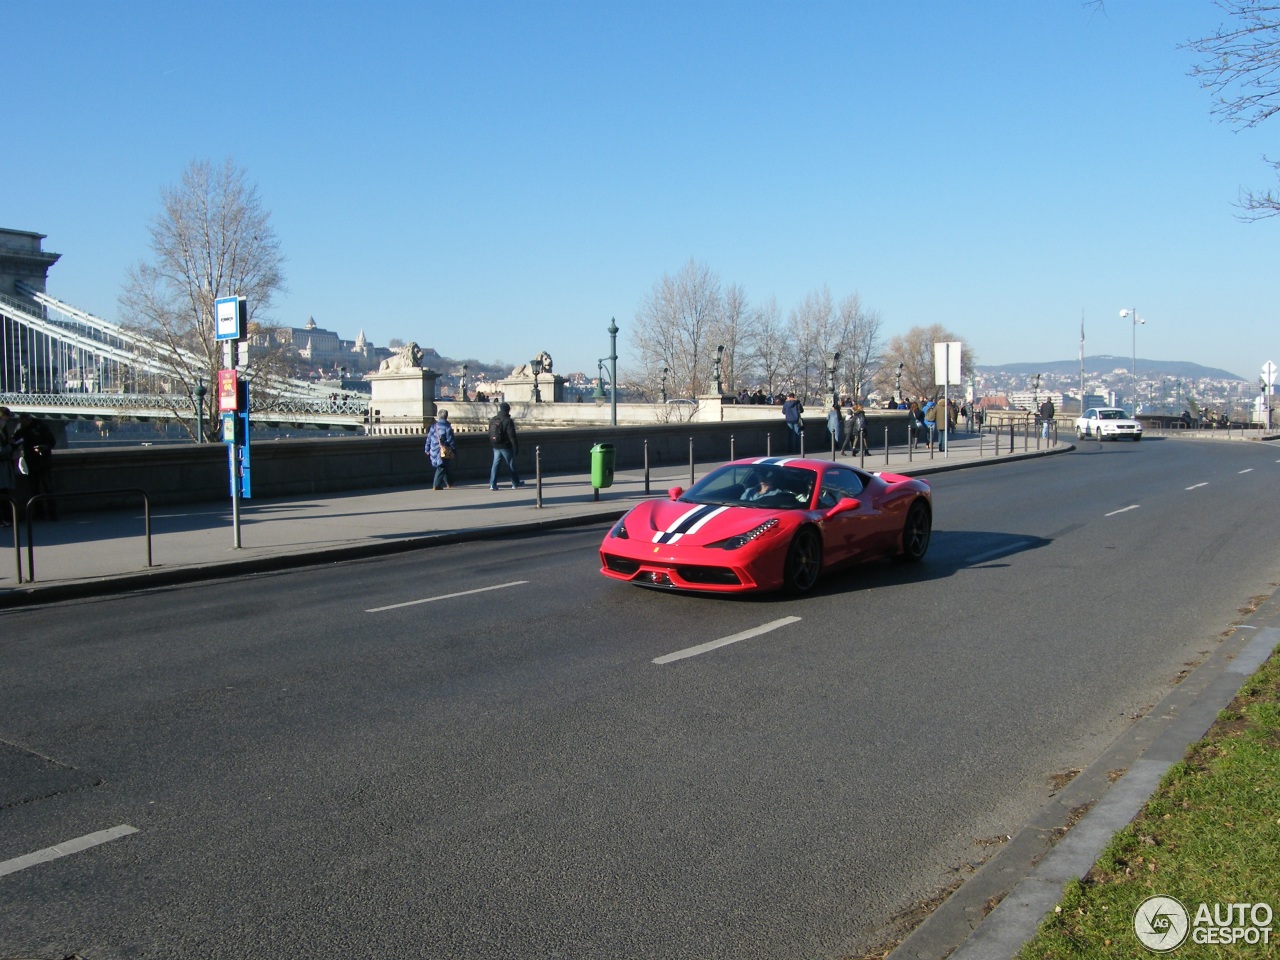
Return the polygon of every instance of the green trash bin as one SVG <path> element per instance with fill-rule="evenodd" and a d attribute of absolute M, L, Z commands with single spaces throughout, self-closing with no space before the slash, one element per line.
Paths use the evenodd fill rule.
<path fill-rule="evenodd" d="M 598 443 L 591 448 L 591 484 L 596 490 L 612 486 L 615 466 L 615 449 L 612 444 L 604 443 Z"/>

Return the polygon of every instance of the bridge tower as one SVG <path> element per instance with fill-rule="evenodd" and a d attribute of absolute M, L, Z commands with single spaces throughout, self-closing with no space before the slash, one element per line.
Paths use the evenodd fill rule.
<path fill-rule="evenodd" d="M 16 284 L 21 281 L 41 292 L 45 291 L 49 268 L 60 259 L 60 254 L 43 251 L 42 242 L 47 236 L 39 233 L 0 228 L 0 293 L 16 298 L 24 299 L 17 289 Z"/>
<path fill-rule="evenodd" d="M 46 235 L 0 227 L 0 294 L 39 309 L 37 304 L 18 290 L 19 281 L 40 292 L 45 292 L 49 268 L 60 259 L 60 254 L 44 251 L 41 246 Z M 43 361 L 39 341 L 23 338 L 13 323 L 3 322 L 0 326 L 0 346 L 4 352 L 0 356 L 0 383 L 20 386 L 24 389 L 36 389 L 38 372 L 47 366 Z"/>

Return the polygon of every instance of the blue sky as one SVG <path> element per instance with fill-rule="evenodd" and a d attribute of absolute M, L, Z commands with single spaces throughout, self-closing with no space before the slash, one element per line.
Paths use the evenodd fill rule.
<path fill-rule="evenodd" d="M 1134 306 L 1147 323 L 1136 331 L 1139 358 L 1193 360 L 1255 379 L 1263 362 L 1280 359 L 1276 330 L 1280 221 L 1238 222 L 1239 190 L 1274 183 L 1262 154 L 1280 157 L 1280 122 L 1240 133 L 1210 117 L 1211 98 L 1187 75 L 1195 56 L 1178 45 L 1211 32 L 1225 17 L 1209 0 L 1109 0 L 1102 11 L 1076 0 L 1004 2 L 705 2 L 231 3 L 8 0 L 0 9 L 5 30 L 8 146 L 0 163 L 0 226 L 40 232 L 63 258 L 50 272 L 50 293 L 113 320 L 127 267 L 147 255 L 147 223 L 191 159 L 234 159 L 257 185 L 287 257 L 287 286 L 270 315 L 287 326 L 315 321 L 348 337 L 413 339 L 450 357 L 519 363 L 546 349 L 560 371 L 589 370 L 608 352 L 608 325 L 616 316 L 624 376 L 636 310 L 658 280 L 696 258 L 757 303 L 774 296 L 784 314 L 825 284 L 837 299 L 854 292 L 881 314 L 885 336 L 939 322 L 967 340 L 982 365 L 1076 357 L 1083 313 L 1087 352 L 1130 356 L 1133 328 L 1118 310 Z"/>

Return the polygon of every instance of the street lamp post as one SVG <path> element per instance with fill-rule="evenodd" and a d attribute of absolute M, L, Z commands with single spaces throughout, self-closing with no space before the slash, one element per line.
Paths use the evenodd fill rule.
<path fill-rule="evenodd" d="M 714 376 L 715 390 L 717 397 L 723 396 L 722 381 L 722 362 L 725 349 L 723 345 L 717 346 L 716 355 L 714 363 Z"/>
<path fill-rule="evenodd" d="M 533 373 L 533 403 L 540 403 L 541 401 L 538 378 L 542 370 L 542 359 L 536 358 L 531 361 L 530 365 Z"/>
<path fill-rule="evenodd" d="M 1136 327 L 1140 324 L 1145 324 L 1145 320 L 1139 318 L 1136 308 L 1127 308 L 1120 311 L 1120 318 L 1132 317 L 1132 382 L 1134 415 L 1136 416 L 1138 412 L 1137 394 L 1138 390 L 1136 372 Z"/>
<path fill-rule="evenodd" d="M 462 367 L 462 374 L 460 380 L 459 388 L 460 398 L 462 402 L 468 401 L 467 386 L 467 381 L 469 370 L 469 365 L 465 363 Z"/>
<path fill-rule="evenodd" d="M 205 443 L 204 418 L 204 401 L 207 394 L 207 389 L 204 384 L 203 379 L 198 379 L 197 385 L 194 391 L 194 399 L 196 414 L 196 437 L 197 443 Z"/>
<path fill-rule="evenodd" d="M 831 397 L 831 406 L 837 406 L 839 398 L 836 393 L 834 379 L 837 368 L 841 355 L 838 351 L 831 351 L 826 354 L 828 382 L 828 392 Z"/>
<path fill-rule="evenodd" d="M 902 400 L 901 387 L 902 372 L 904 367 L 904 363 L 900 362 L 897 367 L 895 378 L 895 384 L 894 399 L 897 404 L 901 404 Z"/>
<path fill-rule="evenodd" d="M 1038 389 L 1042 374 L 1038 373 L 1033 376 L 1033 411 L 1039 409 L 1038 400 Z"/>
<path fill-rule="evenodd" d="M 611 426 L 616 427 L 617 423 L 616 372 L 617 353 L 616 348 L 616 340 L 619 330 L 615 318 L 611 318 L 611 323 L 608 329 L 611 341 L 610 365 Z"/>
<path fill-rule="evenodd" d="M 666 384 L 669 372 L 669 368 L 665 366 L 661 368 L 661 398 L 663 405 L 668 401 Z"/>

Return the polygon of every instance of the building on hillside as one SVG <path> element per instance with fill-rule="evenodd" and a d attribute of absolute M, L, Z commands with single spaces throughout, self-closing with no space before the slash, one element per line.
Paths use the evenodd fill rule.
<path fill-rule="evenodd" d="M 312 316 L 304 327 L 280 327 L 273 332 L 274 344 L 298 356 L 299 366 L 311 371 L 346 371 L 352 374 L 363 374 L 377 369 L 381 361 L 393 355 L 394 350 L 372 346 L 361 329 L 355 340 L 344 340 L 336 332 L 319 327 Z"/>

